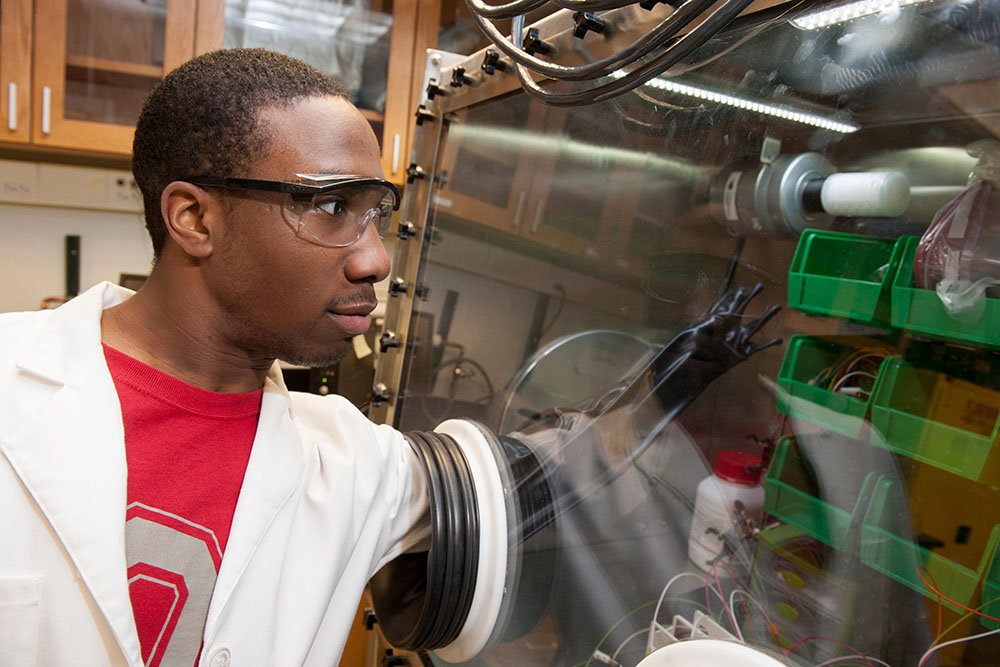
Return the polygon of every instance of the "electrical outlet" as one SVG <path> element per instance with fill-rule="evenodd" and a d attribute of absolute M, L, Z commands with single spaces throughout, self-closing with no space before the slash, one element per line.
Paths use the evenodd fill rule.
<path fill-rule="evenodd" d="M 55 206 L 104 210 L 106 207 L 106 183 L 105 170 L 76 166 L 49 164 L 38 164 L 38 195 L 36 203 Z"/>
<path fill-rule="evenodd" d="M 142 197 L 137 185 L 131 173 L 127 171 L 112 170 L 107 172 L 107 207 L 112 210 L 133 211 L 142 211 Z"/>
<path fill-rule="evenodd" d="M 37 195 L 37 167 L 35 163 L 7 160 L 0 160 L 0 201 L 15 203 L 34 203 Z"/>

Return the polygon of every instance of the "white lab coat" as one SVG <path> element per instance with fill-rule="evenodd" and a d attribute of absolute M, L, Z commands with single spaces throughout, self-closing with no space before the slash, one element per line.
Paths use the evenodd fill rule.
<path fill-rule="evenodd" d="M 126 465 L 120 404 L 100 346 L 100 311 L 128 297 L 130 293 L 105 282 L 54 311 L 0 314 L 0 666 L 142 665 L 127 584 L 125 547 Z M 270 665 L 334 665 L 338 661 L 366 581 L 382 564 L 421 541 L 426 533 L 426 489 L 416 461 L 400 433 L 387 426 L 375 426 L 343 398 L 287 392 L 276 364 L 266 379 L 258 429 L 208 613 L 201 664 L 212 667 Z"/>

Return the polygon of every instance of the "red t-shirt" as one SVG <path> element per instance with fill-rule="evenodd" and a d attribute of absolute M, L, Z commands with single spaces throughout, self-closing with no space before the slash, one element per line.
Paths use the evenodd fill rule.
<path fill-rule="evenodd" d="M 217 393 L 194 387 L 105 345 L 105 355 L 122 407 L 128 475 L 127 488 L 126 546 L 130 595 L 145 665 L 194 665 L 198 659 L 210 601 L 257 427 L 263 389 L 245 393 Z"/>

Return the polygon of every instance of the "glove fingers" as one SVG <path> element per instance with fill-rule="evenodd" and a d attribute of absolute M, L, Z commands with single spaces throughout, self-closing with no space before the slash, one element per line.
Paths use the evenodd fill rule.
<path fill-rule="evenodd" d="M 742 315 L 751 300 L 761 292 L 763 288 L 763 284 L 759 282 L 754 285 L 754 287 L 746 295 L 735 304 L 732 312 Z"/>
<path fill-rule="evenodd" d="M 752 345 L 750 348 L 750 355 L 755 354 L 760 351 L 767 348 L 772 346 L 779 345 L 783 342 L 783 338 L 777 337 L 766 342 L 762 344 Z"/>
<path fill-rule="evenodd" d="M 749 339 L 751 337 L 772 319 L 781 309 L 780 305 L 775 304 L 770 307 L 763 315 L 752 322 L 748 323 L 745 328 L 746 332 L 746 338 Z"/>
<path fill-rule="evenodd" d="M 710 314 L 721 314 L 726 315 L 738 312 L 737 308 L 744 297 L 745 291 L 742 286 L 730 289 L 717 300 L 710 310 Z"/>

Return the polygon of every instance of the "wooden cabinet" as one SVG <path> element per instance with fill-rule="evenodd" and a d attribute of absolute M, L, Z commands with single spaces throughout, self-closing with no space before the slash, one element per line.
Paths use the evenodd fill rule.
<path fill-rule="evenodd" d="M 0 83 L 3 91 L 1 148 L 3 144 L 126 156 L 130 153 L 135 122 L 147 93 L 166 73 L 194 56 L 223 47 L 259 46 L 289 53 L 319 67 L 345 85 L 382 142 L 383 168 L 391 181 L 404 183 L 417 97 L 427 48 L 436 47 L 443 8 L 440 0 L 372 0 L 367 10 L 345 3 L 329 3 L 329 8 L 313 2 L 272 3 L 241 0 L 0 0 Z"/>
<path fill-rule="evenodd" d="M 0 111 L 1 130 L 0 141 L 22 144 L 31 141 L 29 116 L 31 89 L 32 0 L 0 0 L 0 86 L 2 103 Z"/>
<path fill-rule="evenodd" d="M 310 2 L 264 3 L 251 0 L 198 0 L 195 52 L 200 53 L 220 48 L 265 47 L 300 58 L 334 77 L 345 87 L 355 103 L 372 125 L 381 141 L 383 167 L 388 179 L 398 184 L 404 183 L 415 107 L 412 102 L 414 85 L 419 85 L 423 70 L 425 49 L 436 46 L 440 10 L 440 0 L 372 0 L 366 10 L 344 3 L 329 3 L 318 13 L 319 3 Z"/>
<path fill-rule="evenodd" d="M 164 3 L 153 3 L 140 0 L 35 0 L 33 82 L 31 105 L 31 142 L 39 146 L 126 155 L 130 153 L 134 126 L 146 95 L 165 74 L 194 55 L 195 0 L 168 0 Z"/>

